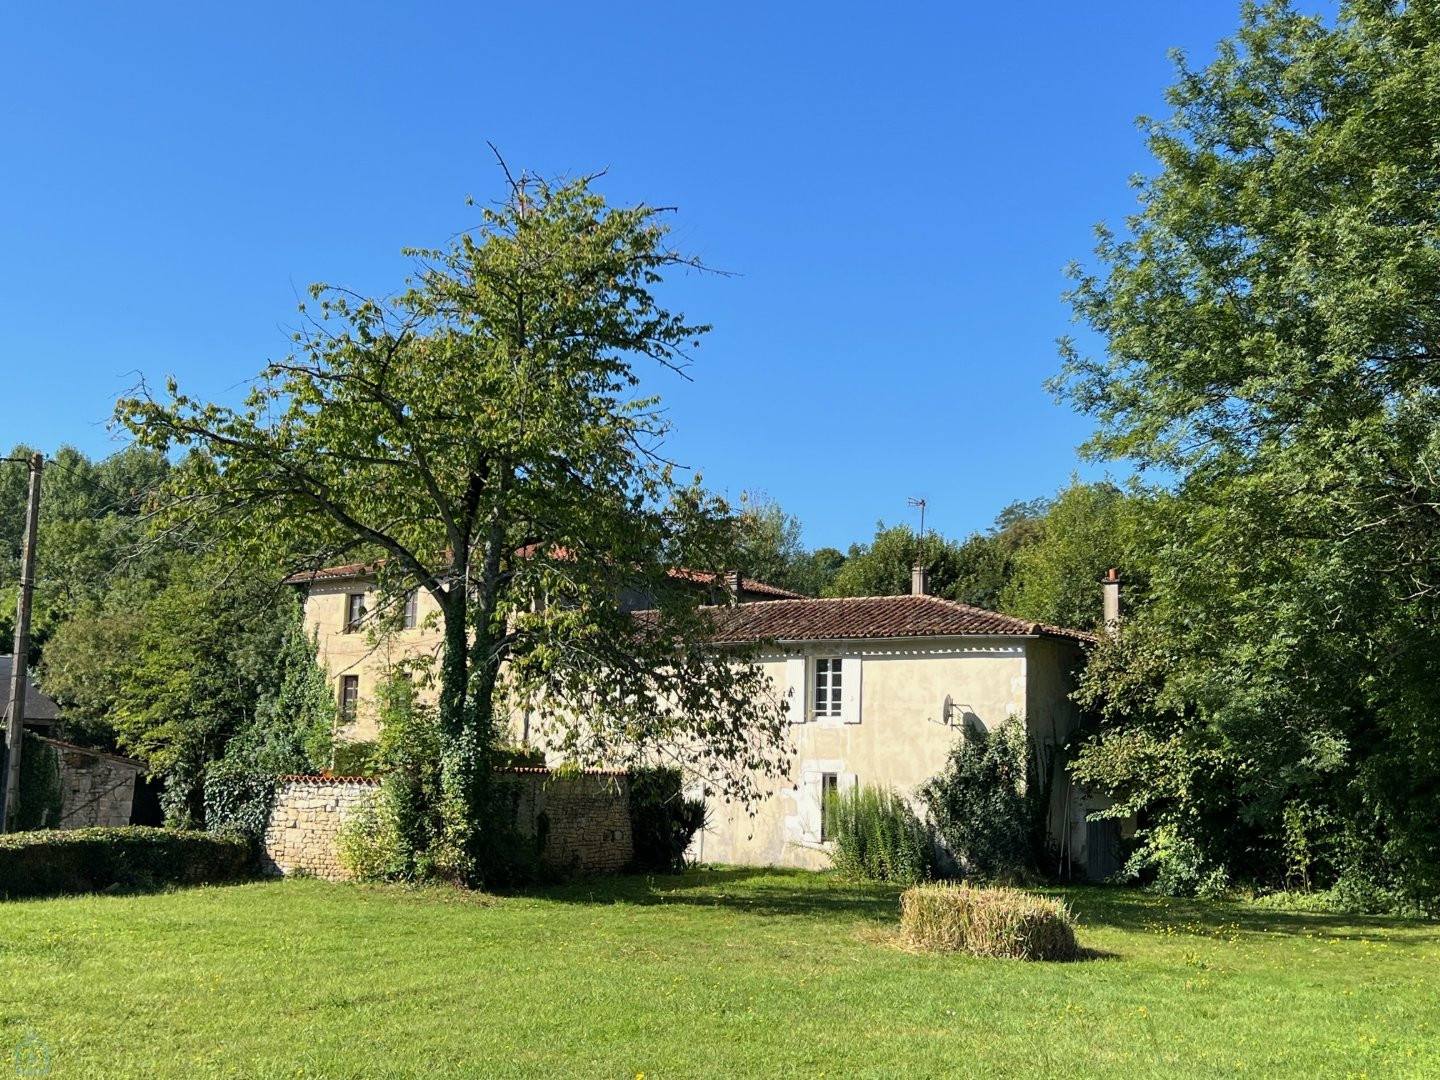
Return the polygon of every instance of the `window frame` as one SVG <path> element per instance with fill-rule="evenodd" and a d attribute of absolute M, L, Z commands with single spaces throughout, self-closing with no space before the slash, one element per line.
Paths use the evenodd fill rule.
<path fill-rule="evenodd" d="M 344 633 L 357 633 L 362 627 L 367 610 L 365 606 L 365 593 L 346 593 L 344 617 Z"/>
<path fill-rule="evenodd" d="M 807 718 L 813 720 L 838 720 L 843 717 L 844 703 L 843 695 L 844 691 L 843 673 L 845 669 L 844 659 L 836 654 L 813 657 L 808 685 L 809 696 Z M 821 680 L 823 674 L 825 682 L 824 690 L 825 694 L 824 712 L 821 707 Z"/>
<path fill-rule="evenodd" d="M 419 588 L 412 588 L 406 592 L 402 605 L 402 629 L 415 629 L 419 623 L 418 610 Z"/>
<path fill-rule="evenodd" d="M 820 820 L 819 837 L 821 844 L 833 841 L 829 824 L 829 820 L 834 805 L 839 796 L 839 772 L 826 771 L 820 773 Z"/>
<path fill-rule="evenodd" d="M 340 676 L 338 695 L 338 717 L 341 724 L 347 724 L 354 723 L 358 717 L 359 691 L 359 676 L 354 674 L 345 674 Z"/>

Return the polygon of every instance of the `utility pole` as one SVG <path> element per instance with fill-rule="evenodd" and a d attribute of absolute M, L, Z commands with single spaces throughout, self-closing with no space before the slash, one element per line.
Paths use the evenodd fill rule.
<path fill-rule="evenodd" d="M 43 454 L 35 453 L 30 460 L 29 493 L 23 548 L 9 700 L 5 766 L 3 776 L 3 796 L 0 800 L 0 832 L 6 831 L 17 800 L 27 687 L 30 613 L 35 577 L 36 544 L 43 460 Z"/>

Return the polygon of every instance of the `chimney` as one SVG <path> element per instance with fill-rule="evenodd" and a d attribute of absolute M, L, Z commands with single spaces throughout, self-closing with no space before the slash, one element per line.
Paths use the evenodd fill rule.
<path fill-rule="evenodd" d="M 726 603 L 737 604 L 741 603 L 742 577 L 738 570 L 729 570 L 724 573 L 724 580 L 726 596 Z"/>
<path fill-rule="evenodd" d="M 911 595 L 918 596 L 927 595 L 927 572 L 924 564 L 917 562 L 912 568 Z"/>
<path fill-rule="evenodd" d="M 1117 632 L 1121 613 L 1121 584 L 1117 569 L 1112 567 L 1102 581 L 1103 605 L 1103 620 L 1106 631 L 1112 635 Z"/>

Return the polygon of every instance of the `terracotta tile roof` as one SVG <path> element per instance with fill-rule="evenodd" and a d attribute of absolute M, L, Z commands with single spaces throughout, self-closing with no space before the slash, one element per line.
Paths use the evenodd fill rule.
<path fill-rule="evenodd" d="M 740 578 L 740 591 L 769 596 L 779 599 L 794 600 L 810 599 L 804 594 L 788 590 L 749 578 Z M 693 570 L 685 568 L 673 568 L 668 571 L 670 577 L 713 586 L 723 584 L 725 575 L 720 573 Z"/>
<path fill-rule="evenodd" d="M 379 564 L 371 562 L 349 564 L 296 573 L 284 579 L 287 584 L 303 584 L 315 581 L 357 579 L 373 576 Z M 745 577 L 741 582 L 741 591 L 781 599 L 805 599 L 805 595 Z M 667 572 L 673 578 L 709 585 L 722 584 L 724 575 L 713 572 L 692 570 L 687 568 L 672 568 Z M 517 552 L 523 557 L 533 552 L 533 545 Z"/>
<path fill-rule="evenodd" d="M 295 573 L 283 579 L 285 584 L 301 584 L 320 580 L 353 579 L 373 576 L 379 564 L 373 562 L 348 564 Z"/>
<path fill-rule="evenodd" d="M 280 780 L 290 782 L 300 782 L 327 785 L 352 784 L 380 785 L 383 779 L 378 777 L 289 774 L 281 776 Z M 550 774 L 554 770 L 544 767 L 511 767 L 494 769 L 494 772 L 508 774 Z M 595 776 L 627 776 L 627 770 L 593 768 L 577 770 L 578 775 Z"/>
<path fill-rule="evenodd" d="M 954 636 L 1046 636 L 1093 643 L 1094 636 L 1085 632 L 1042 624 L 932 596 L 903 595 L 899 596 L 793 600 L 710 607 L 705 609 L 715 621 L 715 631 L 710 639 L 718 643 L 739 642 Z"/>

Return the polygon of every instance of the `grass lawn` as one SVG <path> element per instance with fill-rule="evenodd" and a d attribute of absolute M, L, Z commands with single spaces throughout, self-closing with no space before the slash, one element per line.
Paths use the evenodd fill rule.
<path fill-rule="evenodd" d="M 629 878 L 570 886 L 527 897 L 487 898 L 296 880 L 133 896 L 102 896 L 0 903 L 0 1075 L 9 1075 L 11 1050 L 30 1031 L 49 1045 L 51 1077 L 646 1077 L 1175 1077 L 1179 1076 L 1440 1077 L 1440 925 L 1283 913 L 1098 888 L 1067 891 L 1082 920 L 1080 942 L 1102 956 L 1067 965 L 908 954 L 886 943 L 897 922 L 896 890 L 848 885 L 827 874 L 731 869 L 657 879 Z"/>

